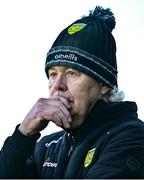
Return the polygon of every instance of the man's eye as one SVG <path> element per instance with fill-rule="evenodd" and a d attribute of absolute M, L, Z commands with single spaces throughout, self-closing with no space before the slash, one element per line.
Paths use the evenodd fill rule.
<path fill-rule="evenodd" d="M 66 71 L 66 76 L 68 77 L 72 77 L 76 76 L 76 72 L 72 71 L 68 71 L 67 73 Z"/>
<path fill-rule="evenodd" d="M 57 73 L 55 72 L 50 72 L 49 74 L 49 78 L 52 77 L 50 78 L 56 77 Z"/>

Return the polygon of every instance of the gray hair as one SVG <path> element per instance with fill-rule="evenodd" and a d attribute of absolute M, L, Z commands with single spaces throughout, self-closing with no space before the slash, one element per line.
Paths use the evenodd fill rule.
<path fill-rule="evenodd" d="M 109 91 L 107 95 L 109 95 L 107 97 L 109 98 L 107 100 L 110 102 L 119 102 L 123 101 L 124 97 L 125 97 L 125 93 L 123 91 L 119 91 L 117 87 L 115 86 L 114 88 Z"/>

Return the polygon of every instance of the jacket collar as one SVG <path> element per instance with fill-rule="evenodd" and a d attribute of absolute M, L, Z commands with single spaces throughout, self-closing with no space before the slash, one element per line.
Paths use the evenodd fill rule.
<path fill-rule="evenodd" d="M 74 139 L 78 139 L 84 135 L 86 135 L 96 129 L 97 127 L 97 131 L 101 125 L 101 129 L 102 127 L 106 127 L 110 126 L 111 122 L 116 123 L 118 123 L 118 119 L 121 122 L 120 120 L 125 120 L 125 121 L 130 118 L 137 118 L 137 106 L 135 102 L 124 101 L 122 102 L 106 102 L 102 100 L 98 100 L 100 101 L 97 101 L 88 115 L 81 126 L 75 129 L 70 131 L 70 133 L 76 138 Z"/>

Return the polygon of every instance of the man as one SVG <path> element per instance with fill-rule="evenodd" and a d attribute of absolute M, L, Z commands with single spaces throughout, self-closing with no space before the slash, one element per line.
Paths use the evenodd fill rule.
<path fill-rule="evenodd" d="M 83 178 L 93 178 L 97 179 L 116 178 L 122 179 L 135 178 L 144 178 L 144 123 L 137 118 L 137 105 L 133 102 L 123 102 L 118 91 L 117 78 L 116 47 L 115 41 L 111 32 L 115 26 L 115 19 L 113 14 L 110 9 L 104 9 L 98 5 L 93 12 L 92 10 L 89 15 L 78 20 L 62 31 L 53 44 L 47 55 L 45 69 L 47 75 L 49 80 L 49 86 L 50 94 L 49 98 L 43 98 L 39 99 L 27 115 L 22 123 L 16 127 L 15 131 L 11 137 L 7 138 L 1 151 L 0 158 L 0 178 L 63 178 Z M 40 136 L 40 131 L 46 128 L 50 121 L 63 128 L 63 130 L 44 137 L 38 143 L 37 141 Z"/>

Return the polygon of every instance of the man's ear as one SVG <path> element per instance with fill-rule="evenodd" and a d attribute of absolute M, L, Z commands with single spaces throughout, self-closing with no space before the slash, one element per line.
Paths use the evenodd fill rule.
<path fill-rule="evenodd" d="M 110 89 L 109 87 L 102 85 L 101 88 L 101 95 L 103 95 L 107 93 Z"/>

